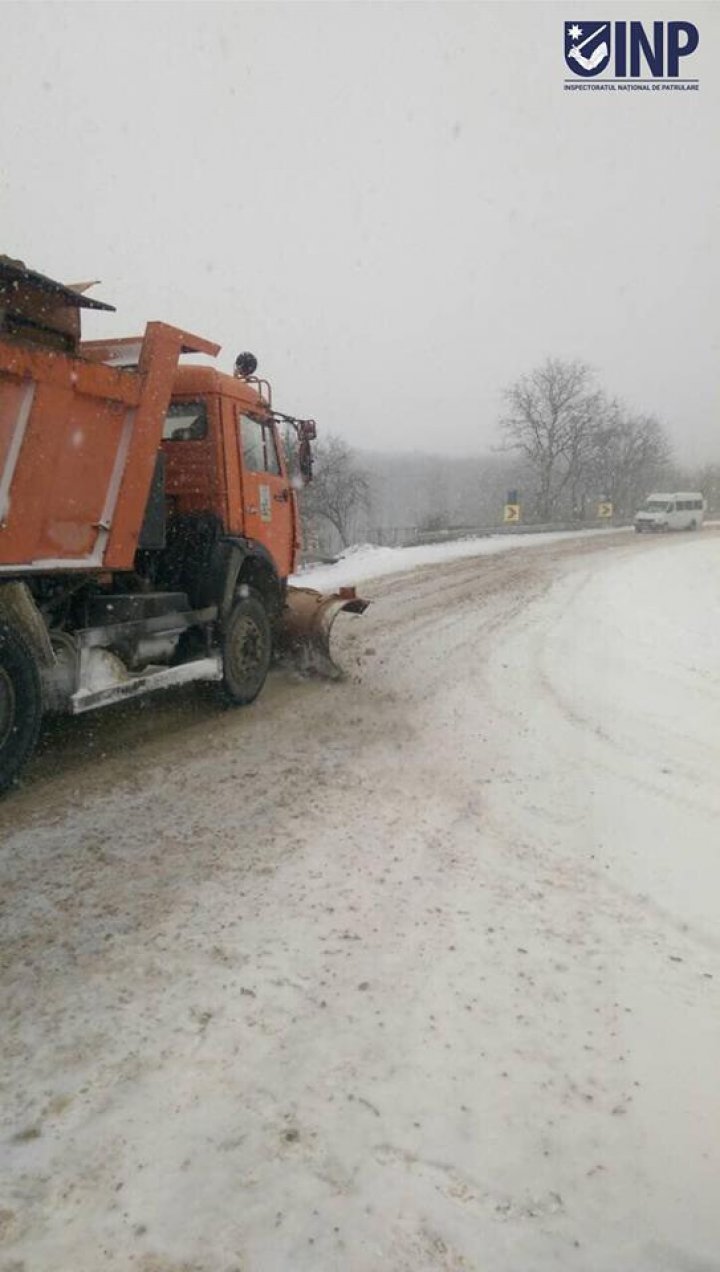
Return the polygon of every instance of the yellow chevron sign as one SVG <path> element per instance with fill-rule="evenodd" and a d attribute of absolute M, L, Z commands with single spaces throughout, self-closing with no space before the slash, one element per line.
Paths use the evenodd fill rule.
<path fill-rule="evenodd" d="M 602 501 L 598 503 L 597 515 L 599 519 L 612 518 L 613 514 L 613 504 L 609 501 Z"/>
<path fill-rule="evenodd" d="M 504 523 L 518 523 L 520 520 L 520 504 L 506 504 L 504 507 Z"/>

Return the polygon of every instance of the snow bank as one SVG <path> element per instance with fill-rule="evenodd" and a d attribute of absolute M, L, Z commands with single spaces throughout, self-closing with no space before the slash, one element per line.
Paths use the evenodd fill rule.
<path fill-rule="evenodd" d="M 306 567 L 291 577 L 291 583 L 326 590 L 409 571 L 419 567 L 438 564 L 469 557 L 490 555 L 568 539 L 584 538 L 607 534 L 607 529 L 594 530 L 562 531 L 532 534 L 471 537 L 442 543 L 421 545 L 413 547 L 379 547 L 367 544 L 350 547 L 335 564 Z"/>

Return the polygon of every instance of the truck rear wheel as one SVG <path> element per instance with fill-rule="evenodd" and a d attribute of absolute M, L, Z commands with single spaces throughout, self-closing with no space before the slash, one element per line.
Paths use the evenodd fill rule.
<path fill-rule="evenodd" d="M 38 667 L 30 647 L 20 632 L 0 622 L 0 793 L 13 783 L 33 751 L 37 741 L 42 715 L 42 691 Z"/>
<path fill-rule="evenodd" d="M 263 686 L 270 666 L 272 647 L 272 638 L 269 618 L 261 601 L 254 594 L 236 600 L 225 626 L 222 645 L 223 665 L 223 687 L 226 697 L 235 705 L 247 705 L 256 698 Z"/>

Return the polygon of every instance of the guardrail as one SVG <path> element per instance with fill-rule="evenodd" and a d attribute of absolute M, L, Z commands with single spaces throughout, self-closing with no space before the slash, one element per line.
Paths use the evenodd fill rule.
<path fill-rule="evenodd" d="M 565 531 L 600 530 L 616 530 L 628 527 L 630 523 L 625 521 L 602 519 L 603 520 L 570 521 L 541 524 L 529 524 L 495 525 L 482 527 L 474 526 L 453 527 L 438 531 L 424 532 L 410 528 L 404 530 L 394 529 L 385 532 L 384 543 L 367 539 L 373 546 L 403 548 L 455 541 L 468 538 L 485 538 L 508 535 L 538 534 Z M 322 556 L 312 552 L 302 552 L 301 565 L 335 564 L 341 554 Z"/>
<path fill-rule="evenodd" d="M 425 532 L 417 531 L 413 537 L 407 539 L 402 546 L 411 546 L 439 542 L 451 541 L 467 537 L 492 537 L 500 535 L 514 535 L 548 533 L 552 532 L 607 529 L 619 529 L 625 522 L 607 519 L 589 520 L 581 521 L 568 521 L 540 524 L 525 523 L 517 524 L 504 524 L 485 527 L 455 527 L 440 531 Z"/>

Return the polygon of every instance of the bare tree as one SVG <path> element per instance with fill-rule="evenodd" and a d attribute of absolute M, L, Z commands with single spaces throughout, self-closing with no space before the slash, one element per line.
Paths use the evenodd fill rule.
<path fill-rule="evenodd" d="M 606 405 L 603 418 L 599 420 L 592 439 L 592 448 L 587 467 L 587 474 L 595 493 L 611 500 L 617 514 L 630 515 L 661 478 L 671 459 L 671 448 L 662 426 L 653 415 L 629 414 L 622 405 L 615 401 Z"/>
<path fill-rule="evenodd" d="M 304 516 L 311 518 L 321 517 L 334 528 L 340 539 L 343 547 L 347 547 L 351 540 L 353 530 L 360 512 L 368 510 L 370 505 L 370 488 L 368 476 L 358 463 L 351 449 L 341 437 L 331 435 L 316 445 L 314 473 L 312 482 L 303 493 L 302 502 Z"/>
<path fill-rule="evenodd" d="M 515 382 L 505 391 L 506 413 L 501 422 L 507 447 L 521 452 L 530 463 L 537 482 L 535 513 L 541 521 L 549 521 L 557 512 L 561 498 L 565 495 L 575 503 L 582 483 L 583 470 L 589 453 L 593 428 L 603 410 L 602 394 L 594 388 L 592 368 L 582 362 L 548 358 L 544 364 Z"/>
<path fill-rule="evenodd" d="M 698 467 L 688 468 L 679 468 L 672 470 L 667 483 L 663 488 L 673 490 L 685 490 L 702 492 L 706 499 L 708 513 L 713 517 L 717 517 L 720 513 L 720 465 L 716 462 L 709 462 Z"/>

